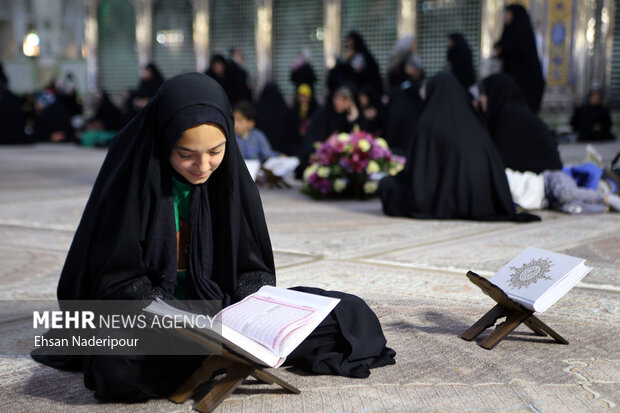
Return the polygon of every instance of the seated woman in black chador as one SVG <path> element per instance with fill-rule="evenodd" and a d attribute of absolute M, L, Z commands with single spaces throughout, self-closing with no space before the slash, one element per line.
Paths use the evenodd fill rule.
<path fill-rule="evenodd" d="M 159 88 L 164 81 L 164 78 L 157 66 L 153 63 L 149 63 L 144 67 L 140 82 L 135 92 L 135 96 L 133 99 L 133 107 L 136 112 L 142 109 L 157 92 Z"/>
<path fill-rule="evenodd" d="M 490 138 L 477 118 L 468 96 L 455 77 L 447 73 L 438 73 L 422 88 L 425 95 L 425 106 L 415 128 L 415 132 L 409 147 L 405 168 L 398 175 L 381 179 L 378 190 L 385 215 L 419 218 L 444 219 L 507 220 L 525 221 L 539 219 L 533 215 L 516 214 L 502 162 Z"/>
<path fill-rule="evenodd" d="M 221 300 L 224 306 L 234 303 L 265 285 L 275 285 L 275 269 L 269 236 L 258 191 L 245 166 L 234 137 L 232 112 L 225 93 L 215 80 L 197 72 L 173 77 L 164 83 L 156 96 L 115 138 L 97 178 L 62 271 L 57 292 L 58 300 L 151 299 L 155 297 L 170 299 Z M 340 297 L 342 301 L 309 338 L 288 358 L 289 362 L 313 372 L 365 377 L 371 368 L 393 363 L 394 352 L 388 348 L 377 318 L 361 299 L 347 294 L 297 287 L 302 290 Z M 168 396 L 201 362 L 192 356 L 114 356 L 36 356 L 37 360 L 58 368 L 83 370 L 86 386 L 94 391 L 97 399 L 133 402 Z"/>
<path fill-rule="evenodd" d="M 361 112 L 363 113 L 366 125 L 366 131 L 377 137 L 381 137 L 384 135 L 386 118 L 386 109 L 378 92 L 373 87 L 367 86 L 363 86 L 360 90 L 358 96 L 359 104 Z"/>
<path fill-rule="evenodd" d="M 609 110 L 603 104 L 602 92 L 598 90 L 594 90 L 589 93 L 587 101 L 584 105 L 580 106 L 575 109 L 571 118 L 571 125 L 574 131 L 578 133 L 578 141 L 591 141 L 614 140 L 615 136 L 611 131 L 612 122 Z"/>
<path fill-rule="evenodd" d="M 506 74 L 498 73 L 485 78 L 480 85 L 480 100 L 486 119 L 488 130 L 506 167 L 520 171 L 530 171 L 539 173 L 545 170 L 554 170 L 563 169 L 556 143 L 550 131 L 546 125 L 528 106 L 513 79 Z"/>

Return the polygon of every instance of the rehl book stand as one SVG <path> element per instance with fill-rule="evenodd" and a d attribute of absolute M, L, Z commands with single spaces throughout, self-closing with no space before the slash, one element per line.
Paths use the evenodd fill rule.
<path fill-rule="evenodd" d="M 549 335 L 557 342 L 563 344 L 569 344 L 566 340 L 534 315 L 534 312 L 509 298 L 504 291 L 486 279 L 471 271 L 468 271 L 467 276 L 471 282 L 480 288 L 494 300 L 498 303 L 481 318 L 462 334 L 461 338 L 470 341 L 474 339 L 482 333 L 486 329 L 495 325 L 496 321 L 501 318 L 506 317 L 506 320 L 498 325 L 493 332 L 492 332 L 479 343 L 484 349 L 492 349 L 511 332 L 522 323 L 530 329 L 538 336 L 544 336 Z"/>
<path fill-rule="evenodd" d="M 201 412 L 211 412 L 219 406 L 249 375 L 265 383 L 278 385 L 292 393 L 299 394 L 299 390 L 289 383 L 268 372 L 261 366 L 249 360 L 230 351 L 198 333 L 188 330 L 179 330 L 180 333 L 198 342 L 208 349 L 218 354 L 221 350 L 221 355 L 210 355 L 206 357 L 202 364 L 168 399 L 176 403 L 183 403 L 190 398 L 199 386 L 211 380 L 214 374 L 224 372 L 225 376 L 219 379 L 206 395 L 193 406 L 194 410 Z"/>

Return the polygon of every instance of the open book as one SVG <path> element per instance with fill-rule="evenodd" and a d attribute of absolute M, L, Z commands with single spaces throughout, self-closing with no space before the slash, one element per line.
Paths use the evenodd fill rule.
<path fill-rule="evenodd" d="M 338 303 L 338 299 L 269 286 L 263 286 L 260 290 L 237 303 L 225 308 L 214 317 L 219 327 L 200 329 L 205 335 L 216 338 L 233 351 L 261 364 L 271 367 L 279 367 L 290 353 L 313 331 Z M 191 315 L 187 312 L 178 309 L 160 300 L 156 300 L 143 310 L 160 315 Z"/>
<path fill-rule="evenodd" d="M 493 276 L 490 281 L 502 290 L 513 300 L 534 312 L 543 312 L 553 305 L 581 280 L 592 268 L 585 265 L 585 259 L 578 258 L 532 247 L 529 247 L 520 254 L 514 258 Z"/>

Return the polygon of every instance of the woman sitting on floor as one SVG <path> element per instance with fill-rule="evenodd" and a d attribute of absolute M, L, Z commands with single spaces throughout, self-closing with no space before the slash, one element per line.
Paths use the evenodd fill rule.
<path fill-rule="evenodd" d="M 61 273 L 57 294 L 59 300 L 150 300 L 157 297 L 167 299 L 217 300 L 225 306 L 235 303 L 263 286 L 275 284 L 274 260 L 259 193 L 246 168 L 236 143 L 231 109 L 224 91 L 213 79 L 197 72 L 177 76 L 165 82 L 152 100 L 116 137 L 101 168 Z M 299 287 L 299 290 L 339 297 L 341 301 L 322 323 L 286 360 L 290 363 L 311 372 L 360 377 L 367 377 L 371 368 L 393 363 L 394 352 L 387 347 L 378 319 L 362 300 L 349 294 Z M 136 402 L 158 397 L 166 397 L 201 364 L 196 356 L 93 355 L 89 356 L 35 356 L 37 360 L 55 367 L 84 371 L 85 386 L 95 391 L 95 397 L 100 400 Z"/>
<path fill-rule="evenodd" d="M 410 144 L 405 168 L 398 175 L 381 179 L 379 189 L 385 215 L 419 218 L 444 219 L 509 220 L 525 221 L 539 219 L 535 216 L 516 213 L 504 171 L 504 166 L 490 138 L 478 120 L 466 92 L 455 77 L 447 73 L 438 73 L 422 88 L 425 95 L 425 106 L 416 126 Z"/>
<path fill-rule="evenodd" d="M 486 119 L 488 130 L 506 167 L 519 171 L 531 171 L 539 173 L 545 170 L 554 170 L 563 169 L 556 143 L 550 131 L 546 125 L 527 105 L 513 79 L 508 75 L 500 73 L 489 76 L 482 81 L 480 88 L 480 100 Z"/>

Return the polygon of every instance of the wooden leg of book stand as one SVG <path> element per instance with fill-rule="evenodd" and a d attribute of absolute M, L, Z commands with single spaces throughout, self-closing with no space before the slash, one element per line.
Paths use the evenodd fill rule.
<path fill-rule="evenodd" d="M 289 391 L 295 394 L 299 394 L 300 390 L 296 388 L 296 387 L 272 374 L 260 368 L 256 368 L 251 374 L 255 378 L 269 384 L 276 384 Z"/>
<path fill-rule="evenodd" d="M 557 342 L 561 344 L 569 344 L 569 342 L 534 315 L 531 315 L 527 321 L 531 324 L 538 328 L 551 337 Z"/>
<path fill-rule="evenodd" d="M 234 355 L 226 353 L 225 355 L 211 355 L 206 358 L 200 368 L 191 375 L 168 399 L 174 402 L 182 403 L 189 399 L 200 385 L 210 380 L 215 372 L 224 370 L 225 374 L 202 399 L 195 404 L 194 410 L 201 412 L 210 412 L 215 409 L 250 375 L 268 384 L 276 384 L 289 391 L 296 394 L 300 393 L 299 389 L 260 367 L 245 361 Z"/>
<path fill-rule="evenodd" d="M 206 396 L 202 399 L 194 406 L 194 410 L 198 411 L 202 413 L 211 412 L 221 404 L 252 372 L 255 367 L 247 364 L 233 363 L 227 370 L 225 377 L 219 380 Z"/>
<path fill-rule="evenodd" d="M 497 320 L 507 315 L 510 310 L 507 309 L 499 304 L 497 304 L 481 318 L 460 336 L 460 337 L 468 341 L 475 339 L 479 335 L 485 330 L 490 327 L 494 326 Z"/>
<path fill-rule="evenodd" d="M 506 316 L 506 320 L 497 326 L 495 330 L 486 337 L 480 344 L 484 349 L 491 349 L 511 332 L 520 324 L 526 320 L 531 314 L 515 310 Z"/>
<path fill-rule="evenodd" d="M 219 356 L 207 356 L 200 368 L 195 371 L 168 399 L 176 403 L 183 403 L 188 399 L 189 399 L 196 389 L 202 384 L 210 380 L 216 371 L 228 368 L 230 364 L 227 360 Z"/>
<path fill-rule="evenodd" d="M 533 331 L 537 336 L 542 336 L 540 337 L 547 336 L 547 335 L 543 330 L 539 328 L 532 322 L 531 318 L 535 316 L 531 316 L 531 317 L 524 321 L 523 324 Z"/>

